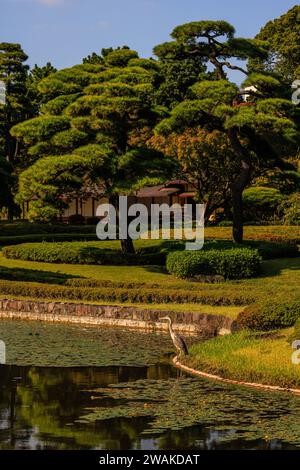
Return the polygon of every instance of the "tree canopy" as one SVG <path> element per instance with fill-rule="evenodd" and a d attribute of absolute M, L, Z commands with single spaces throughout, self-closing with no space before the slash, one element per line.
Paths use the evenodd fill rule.
<path fill-rule="evenodd" d="M 299 140 L 299 132 L 295 120 L 297 111 L 291 102 L 281 97 L 281 83 L 277 78 L 264 73 L 250 73 L 245 69 L 234 64 L 232 59 L 249 59 L 255 57 L 265 58 L 269 55 L 267 43 L 258 40 L 235 38 L 233 26 L 223 21 L 200 21 L 177 26 L 171 34 L 175 41 L 157 46 L 154 50 L 157 55 L 161 54 L 194 56 L 213 66 L 217 79 L 202 80 L 191 87 L 191 98 L 182 102 L 173 109 L 169 117 L 161 121 L 156 128 L 156 133 L 165 136 L 174 133 L 180 134 L 186 130 L 198 127 L 207 132 L 220 131 L 229 141 L 234 158 L 239 167 L 237 175 L 232 180 L 231 187 L 234 225 L 233 236 L 235 241 L 241 242 L 243 238 L 242 192 L 251 181 L 254 167 L 261 166 L 283 165 L 282 157 L 296 151 Z M 246 77 L 244 86 L 251 87 L 254 91 L 249 90 L 250 103 L 243 102 L 239 88 L 227 78 L 226 69 L 242 71 Z"/>
<path fill-rule="evenodd" d="M 157 77 L 157 66 L 154 61 L 139 59 L 136 52 L 128 49 L 118 49 L 107 54 L 102 64 L 86 63 L 59 71 L 42 80 L 38 89 L 44 96 L 44 103 L 41 107 L 41 115 L 14 127 L 11 134 L 28 147 L 32 165 L 20 175 L 18 201 L 31 200 L 29 217 L 32 221 L 37 218 L 47 220 L 59 215 L 65 204 L 61 196 L 71 196 L 78 189 L 96 184 L 115 203 L 120 192 L 124 194 L 145 185 L 159 182 L 166 172 L 170 173 L 170 163 L 160 152 L 146 148 L 146 142 L 160 116 L 160 110 L 152 108 L 155 81 Z"/>
<path fill-rule="evenodd" d="M 263 61 L 258 58 L 254 58 L 250 63 L 252 67 L 259 67 L 263 70 L 277 73 L 287 84 L 291 84 L 294 80 L 299 79 L 300 75 L 300 6 L 296 4 L 293 8 L 279 18 L 269 21 L 260 31 L 255 38 L 259 40 L 267 41 L 270 47 L 268 57 Z"/>

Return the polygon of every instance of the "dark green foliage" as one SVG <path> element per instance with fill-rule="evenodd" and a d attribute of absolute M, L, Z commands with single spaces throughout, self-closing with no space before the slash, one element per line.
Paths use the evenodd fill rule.
<path fill-rule="evenodd" d="M 262 258 L 264 260 L 279 258 L 290 258 L 299 256 L 299 251 L 298 247 L 296 243 L 278 242 L 256 241 L 251 241 L 247 240 L 244 245 L 252 248 L 256 248 L 259 254 Z"/>
<path fill-rule="evenodd" d="M 231 174 L 231 198 L 233 214 L 233 239 L 238 243 L 243 242 L 243 214 L 242 193 L 250 183 L 257 169 L 283 166 L 282 158 L 286 155 L 294 156 L 298 148 L 299 131 L 297 126 L 295 109 L 290 99 L 285 99 L 280 79 L 267 73 L 253 71 L 250 75 L 242 66 L 237 65 L 236 59 L 258 58 L 265 61 L 268 57 L 268 44 L 260 40 L 251 40 L 234 37 L 234 27 L 224 21 L 201 21 L 184 24 L 175 28 L 172 34 L 175 41 L 157 46 L 153 51 L 160 57 L 196 57 L 204 63 L 213 67 L 214 77 L 208 76 L 191 87 L 192 96 L 173 108 L 169 117 L 160 122 L 156 128 L 158 134 L 165 137 L 173 133 L 181 135 L 188 129 L 198 127 L 207 132 L 218 131 L 224 134 L 229 141 L 237 171 Z M 242 86 L 252 86 L 256 89 L 249 92 L 249 103 L 245 103 L 237 86 L 228 80 L 227 69 L 242 71 L 247 78 Z"/>
<path fill-rule="evenodd" d="M 300 224 L 300 194 L 298 193 L 294 193 L 282 202 L 280 209 L 283 215 L 283 223 L 287 225 L 292 225 L 299 226 Z"/>
<path fill-rule="evenodd" d="M 257 250 L 245 248 L 233 248 L 231 249 L 215 250 L 185 251 L 168 253 L 166 265 L 168 272 L 180 278 L 187 278 L 199 275 L 222 275 L 226 279 L 237 279 L 248 278 L 254 276 L 259 273 L 261 259 Z"/>
<path fill-rule="evenodd" d="M 159 117 L 153 106 L 154 83 L 157 73 L 152 61 L 140 60 L 136 52 L 124 46 L 123 48 L 102 50 L 102 60 L 98 63 L 95 56 L 82 64 L 56 72 L 40 82 L 39 89 L 45 98 L 41 115 L 34 119 L 26 121 L 15 127 L 12 132 L 17 139 L 28 147 L 28 152 L 34 159 L 33 164 L 19 175 L 19 185 L 18 202 L 31 201 L 27 215 L 29 220 L 52 221 L 61 215 L 66 206 L 61 196 L 73 195 L 80 190 L 83 195 L 91 185 L 102 186 L 104 194 L 116 203 L 118 194 L 138 189 L 146 184 L 157 183 L 165 178 L 166 170 L 169 178 L 173 167 L 162 153 L 145 148 L 145 143 Z"/>
<path fill-rule="evenodd" d="M 22 244 L 14 246 L 8 246 L 3 249 L 3 254 L 6 258 L 13 259 L 19 259 L 29 261 L 35 261 L 51 263 L 81 264 L 112 265 L 164 265 L 167 254 L 159 251 L 152 253 L 126 254 L 116 250 L 112 250 L 101 248 L 101 242 L 99 242 L 99 249 L 95 246 L 89 246 L 82 243 L 45 243 L 34 243 Z"/>
<path fill-rule="evenodd" d="M 300 340 L 300 318 L 298 318 L 295 323 L 294 326 L 294 328 L 293 337 L 290 339 L 295 340 Z"/>
<path fill-rule="evenodd" d="M 278 18 L 269 22 L 264 26 L 256 37 L 259 40 L 268 41 L 270 48 L 268 56 L 264 61 L 257 58 L 250 62 L 250 68 L 259 68 L 262 70 L 277 72 L 279 76 L 283 78 L 286 83 L 290 85 L 294 79 L 299 79 L 300 55 L 299 39 L 300 31 L 300 6 L 296 4 L 293 8 Z"/>
<path fill-rule="evenodd" d="M 12 164 L 5 159 L 5 158 L 0 155 L 0 209 L 4 208 L 2 207 L 9 208 L 12 212 L 15 206 L 12 194 L 11 189 L 15 181 L 15 179 L 12 174 L 13 170 Z"/>
<path fill-rule="evenodd" d="M 44 96 L 40 93 L 39 88 L 39 84 L 43 79 L 56 72 L 56 70 L 49 61 L 45 66 L 41 67 L 35 65 L 29 72 L 26 84 L 27 90 L 27 95 L 30 101 L 31 109 L 31 115 L 36 117 L 39 113 L 44 100 Z"/>
<path fill-rule="evenodd" d="M 239 326 L 253 330 L 269 330 L 289 327 L 293 325 L 300 316 L 300 301 L 296 300 L 279 303 L 275 303 L 270 300 L 269 302 L 264 304 L 258 303 L 253 304 L 248 307 L 242 312 L 239 315 L 237 319 Z"/>
<path fill-rule="evenodd" d="M 297 244 L 293 242 L 283 242 L 256 240 L 247 240 L 242 244 L 238 245 L 231 242 L 233 241 L 219 240 L 215 240 L 213 241 L 205 241 L 204 245 L 203 250 L 230 250 L 234 248 L 249 248 L 257 250 L 262 259 L 266 260 L 278 258 L 288 258 L 297 257 L 299 254 L 299 250 Z M 173 249 L 179 249 L 174 247 Z M 181 248 L 184 249 L 184 246 Z"/>
<path fill-rule="evenodd" d="M 237 294 L 233 293 L 224 295 L 220 292 L 209 292 L 206 290 L 187 291 L 179 288 L 173 290 L 172 288 L 165 289 L 139 288 L 135 289 L 108 287 L 99 288 L 87 287 L 86 288 L 80 287 L 55 285 L 27 282 L 23 282 L 0 280 L 0 295 L 4 296 L 7 295 L 30 297 L 40 299 L 64 299 L 80 301 L 111 302 L 162 303 L 196 303 L 220 306 L 241 305 L 255 301 L 250 294 L 245 293 Z"/>
<path fill-rule="evenodd" d="M 9 236 L 5 237 L 0 235 L 0 247 L 19 244 L 30 243 L 53 242 L 62 242 L 85 241 L 98 241 L 97 237 L 95 233 L 71 233 L 64 233 L 51 233 L 22 235 L 14 236 Z"/>
<path fill-rule="evenodd" d="M 86 220 L 86 224 L 89 225 L 97 225 L 99 222 L 99 218 L 95 216 L 91 217 L 87 217 Z"/>
<path fill-rule="evenodd" d="M 280 191 L 274 188 L 262 187 L 250 187 L 243 192 L 244 214 L 244 220 L 255 221 L 260 221 L 273 220 L 277 217 L 278 219 L 278 209 L 284 198 Z"/>
<path fill-rule="evenodd" d="M 75 225 L 62 223 L 60 224 L 43 224 L 23 222 L 17 222 L 15 223 L 10 223 L 0 224 L 0 236 L 14 237 L 15 236 L 22 235 L 26 236 L 32 234 L 36 235 L 39 234 L 57 234 L 61 233 L 66 234 L 70 233 L 83 234 L 89 233 L 91 234 L 95 234 L 95 227 L 91 225 L 87 225 L 83 227 L 73 226 Z"/>
<path fill-rule="evenodd" d="M 69 223 L 73 225 L 84 225 L 85 221 L 85 217 L 79 214 L 74 214 L 70 216 L 69 217 Z"/>

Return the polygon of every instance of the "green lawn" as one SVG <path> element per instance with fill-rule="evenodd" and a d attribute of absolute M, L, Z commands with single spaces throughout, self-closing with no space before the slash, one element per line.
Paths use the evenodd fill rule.
<path fill-rule="evenodd" d="M 219 375 L 225 378 L 250 382 L 258 382 L 271 385 L 278 385 L 284 387 L 300 387 L 300 365 L 296 365 L 292 363 L 291 356 L 293 351 L 291 347 L 293 328 L 292 328 L 269 333 L 252 333 L 244 331 L 235 334 L 217 338 L 191 346 L 189 359 L 184 360 L 188 365 L 199 370 Z"/>
<path fill-rule="evenodd" d="M 57 264 L 4 259 L 0 252 L 0 271 L 4 269 L 11 271 L 18 277 L 18 270 L 20 270 L 20 280 L 24 277 L 24 273 L 40 278 L 46 276 L 45 281 L 51 275 L 51 282 L 65 282 L 63 277 L 75 277 L 116 282 L 133 283 L 131 282 L 145 283 L 145 287 L 155 289 L 154 284 L 161 289 L 179 289 L 184 291 L 199 290 L 209 293 L 215 293 L 221 296 L 244 293 L 252 296 L 256 299 L 280 298 L 294 298 L 299 294 L 300 278 L 300 258 L 270 260 L 262 263 L 263 271 L 261 277 L 239 281 L 231 281 L 213 284 L 191 282 L 177 279 L 166 273 L 164 268 L 156 266 L 145 267 L 127 266 L 105 266 Z M 194 304 L 179 304 L 175 303 L 161 304 L 151 304 L 151 308 L 157 308 L 174 309 L 182 311 L 199 311 L 205 313 L 212 313 L 223 314 L 233 317 L 241 311 L 242 307 L 226 306 L 217 306 Z M 149 305 L 136 303 L 137 306 L 144 307 Z M 115 303 L 106 301 L 105 303 Z"/>

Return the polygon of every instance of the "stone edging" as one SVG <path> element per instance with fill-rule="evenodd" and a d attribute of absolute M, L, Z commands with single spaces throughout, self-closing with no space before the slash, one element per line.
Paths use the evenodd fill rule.
<path fill-rule="evenodd" d="M 230 379 L 227 379 L 218 375 L 208 373 L 191 368 L 183 364 L 179 361 L 178 356 L 175 356 L 172 361 L 175 366 L 180 369 L 191 374 L 212 380 L 220 381 L 225 383 L 245 386 L 268 391 L 277 391 L 293 393 L 293 394 L 300 395 L 300 389 L 286 388 L 278 386 L 271 385 L 267 385 L 259 383 L 247 382 Z"/>
<path fill-rule="evenodd" d="M 11 319 L 72 323 L 90 325 L 138 329 L 146 331 L 167 331 L 167 323 L 159 321 L 161 317 L 167 315 L 171 315 L 174 322 L 174 330 L 190 335 L 210 337 L 230 333 L 235 329 L 236 323 L 233 319 L 220 315 L 213 315 L 195 312 L 182 312 L 139 308 L 132 306 L 104 305 L 73 303 L 69 302 L 45 301 L 39 301 L 16 299 L 0 299 L 0 318 Z"/>

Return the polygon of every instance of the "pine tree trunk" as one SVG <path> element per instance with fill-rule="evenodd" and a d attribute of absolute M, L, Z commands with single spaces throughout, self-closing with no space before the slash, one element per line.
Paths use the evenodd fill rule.
<path fill-rule="evenodd" d="M 233 217 L 233 229 L 232 236 L 235 243 L 242 243 L 243 241 L 243 192 L 250 180 L 250 165 L 243 160 L 241 163 L 241 167 L 239 175 L 235 181 L 232 186 L 232 195 Z"/>
<path fill-rule="evenodd" d="M 133 254 L 135 253 L 134 244 L 133 246 L 133 241 L 132 239 L 128 237 L 128 238 L 124 240 L 120 240 L 121 242 L 121 248 L 123 253 L 129 254 Z"/>
<path fill-rule="evenodd" d="M 129 221 L 127 217 L 127 238 L 125 239 L 120 239 L 121 245 L 121 249 L 122 253 L 129 254 L 134 254 L 135 252 L 133 241 L 129 236 L 128 231 L 128 227 Z M 109 203 L 111 204 L 115 207 L 117 218 L 117 224 L 119 227 L 119 196 L 114 194 L 109 197 Z"/>
<path fill-rule="evenodd" d="M 243 243 L 243 192 L 247 185 L 249 184 L 251 176 L 251 166 L 250 161 L 247 154 L 246 155 L 235 130 L 229 130 L 229 137 L 236 155 L 239 159 L 240 164 L 240 168 L 239 173 L 232 185 L 232 196 L 233 218 L 233 227 L 232 236 L 235 243 Z"/>
<path fill-rule="evenodd" d="M 233 189 L 232 194 L 233 216 L 233 224 L 232 237 L 235 243 L 242 243 L 243 241 L 243 211 L 242 192 L 238 190 Z"/>

